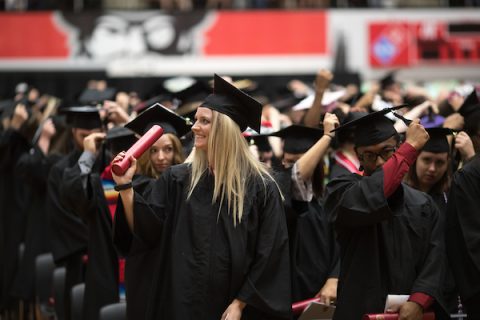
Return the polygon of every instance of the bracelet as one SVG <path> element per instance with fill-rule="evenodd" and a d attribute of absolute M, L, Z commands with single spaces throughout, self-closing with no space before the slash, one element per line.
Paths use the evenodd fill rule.
<path fill-rule="evenodd" d="M 125 184 L 115 185 L 114 188 L 115 191 L 119 191 L 126 190 L 132 188 L 132 183 L 130 180 L 130 182 Z"/>
<path fill-rule="evenodd" d="M 324 136 L 327 136 L 330 137 L 333 141 L 334 137 L 333 135 L 328 133 L 324 133 Z"/>

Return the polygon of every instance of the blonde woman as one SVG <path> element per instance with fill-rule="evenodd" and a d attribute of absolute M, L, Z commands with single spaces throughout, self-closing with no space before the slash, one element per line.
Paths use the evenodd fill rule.
<path fill-rule="evenodd" d="M 124 216 L 134 235 L 147 243 L 156 257 L 156 270 L 152 289 L 145 293 L 146 319 L 290 319 L 291 300 L 290 295 L 290 278 L 287 231 L 280 191 L 265 167 L 254 158 L 241 134 L 248 126 L 259 131 L 262 105 L 215 74 L 214 91 L 197 110 L 193 127 L 195 150 L 190 162 L 172 167 L 164 173 L 152 188 L 151 196 L 144 198 L 129 188 L 136 167 L 136 160 L 132 158 L 132 165 L 123 176 L 113 176 L 122 197 L 117 214 Z M 122 152 L 114 161 L 119 161 L 125 156 Z"/>

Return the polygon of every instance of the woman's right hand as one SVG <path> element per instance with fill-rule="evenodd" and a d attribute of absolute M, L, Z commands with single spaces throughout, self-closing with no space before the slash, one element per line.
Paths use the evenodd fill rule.
<path fill-rule="evenodd" d="M 132 156 L 130 156 L 130 166 L 125 173 L 121 176 L 116 175 L 112 170 L 112 175 L 114 180 L 117 185 L 122 184 L 126 184 L 131 182 L 136 171 L 137 164 L 137 160 Z M 117 162 L 122 161 L 125 157 L 126 153 L 127 152 L 123 151 L 116 156 L 112 162 L 113 164 Z"/>

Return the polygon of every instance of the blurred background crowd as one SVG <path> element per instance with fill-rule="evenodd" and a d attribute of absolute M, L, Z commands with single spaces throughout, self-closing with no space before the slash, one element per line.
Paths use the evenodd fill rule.
<path fill-rule="evenodd" d="M 316 216 L 326 215 L 321 205 L 327 183 L 339 175 L 363 173 L 354 146 L 353 132 L 339 133 L 326 143 L 318 144 L 334 127 L 366 114 L 401 105 L 397 113 L 408 119 L 417 119 L 426 128 L 444 128 L 449 130 L 448 147 L 436 162 L 429 159 L 416 162 L 403 180 L 408 185 L 431 195 L 444 216 L 448 196 L 455 173 L 470 163 L 480 153 L 480 0 L 176 0 L 69 0 L 2 0 L 0 4 L 0 236 L 0 319 L 81 319 L 75 311 L 84 310 L 86 319 L 96 319 L 102 306 L 125 300 L 124 256 L 112 247 L 112 221 L 118 193 L 114 192 L 109 165 L 116 153 L 129 147 L 137 138 L 123 126 L 157 103 L 174 114 L 184 125 L 150 148 L 139 162 L 139 175 L 156 180 L 169 167 L 183 162 L 191 153 L 193 136 L 189 129 L 194 122 L 196 109 L 213 90 L 212 75 L 217 73 L 262 104 L 262 126 L 259 134 L 247 129 L 244 136 L 254 156 L 274 171 L 285 172 L 301 161 L 311 169 L 303 178 L 309 187 L 296 189 L 281 181 L 286 200 L 300 200 L 311 205 L 307 211 Z M 325 246 L 319 254 L 324 264 L 317 269 L 300 265 L 308 275 L 320 275 L 297 281 L 305 286 L 293 293 L 295 301 L 316 297 L 336 298 L 338 272 L 338 252 L 335 246 L 333 227 L 324 218 L 298 222 L 296 214 L 286 216 L 292 248 L 299 245 L 307 256 L 316 250 L 310 243 L 321 243 Z M 91 295 L 88 303 L 79 302 L 71 289 L 83 282 L 94 293 L 100 281 L 93 274 L 107 275 L 101 267 L 104 256 L 108 257 L 114 295 Z M 444 285 L 446 307 L 451 315 L 464 315 L 461 289 L 450 274 Z M 81 192 L 61 179 L 66 174 L 89 177 L 87 183 L 96 182 L 101 196 L 83 199 Z M 86 149 L 97 156 L 84 172 L 80 159 Z M 390 119 L 398 133 L 404 134 L 408 126 L 393 115 Z M 462 269 L 464 261 L 452 258 L 455 271 Z M 297 147 L 294 151 L 286 149 L 288 139 Z M 363 8 L 358 10 L 339 10 L 335 8 Z M 92 218 L 95 214 L 101 211 L 102 218 Z M 473 296 L 478 299 L 480 292 L 474 290 Z"/>

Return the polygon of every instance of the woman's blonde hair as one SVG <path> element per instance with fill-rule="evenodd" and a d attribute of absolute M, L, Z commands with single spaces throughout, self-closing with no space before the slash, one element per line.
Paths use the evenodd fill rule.
<path fill-rule="evenodd" d="M 265 186 L 265 177 L 269 177 L 273 180 L 266 167 L 253 156 L 244 137 L 242 135 L 237 124 L 227 116 L 221 113 L 212 110 L 212 123 L 208 139 L 208 153 L 203 150 L 195 150 L 191 159 L 192 176 L 187 199 L 191 196 L 202 175 L 208 170 L 214 169 L 214 188 L 212 202 L 220 201 L 220 209 L 225 199 L 228 205 L 228 211 L 233 213 L 233 221 L 235 226 L 241 221 L 243 213 L 246 190 L 250 178 L 260 176 Z"/>
<path fill-rule="evenodd" d="M 154 168 L 150 160 L 150 148 L 138 159 L 137 166 L 137 173 L 143 175 L 157 179 L 160 175 Z M 178 137 L 171 133 L 163 134 L 168 137 L 172 143 L 174 156 L 173 157 L 172 165 L 184 163 L 185 157 L 183 150 L 182 145 Z"/>

